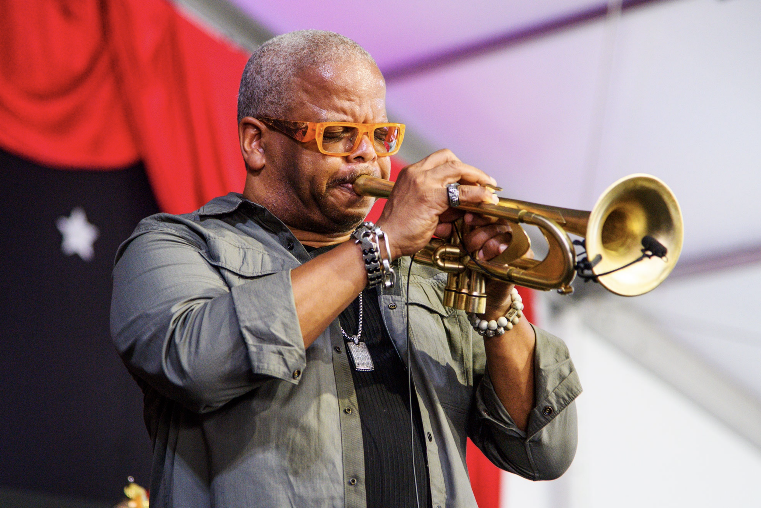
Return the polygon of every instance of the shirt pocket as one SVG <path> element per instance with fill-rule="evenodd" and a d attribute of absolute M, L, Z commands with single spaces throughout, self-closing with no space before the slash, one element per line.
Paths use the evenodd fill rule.
<path fill-rule="evenodd" d="M 441 289 L 429 284 L 410 284 L 409 321 L 411 325 L 414 346 L 427 379 L 433 386 L 440 402 L 447 410 L 466 414 L 471 402 L 473 386 L 472 349 L 470 325 L 460 312 L 444 306 L 441 299 Z"/>
<path fill-rule="evenodd" d="M 233 287 L 258 277 L 294 268 L 299 265 L 295 259 L 288 259 L 266 251 L 261 247 L 240 242 L 235 242 L 221 238 L 209 238 L 207 242 L 207 250 L 201 253 L 206 261 L 217 268 L 229 287 Z"/>

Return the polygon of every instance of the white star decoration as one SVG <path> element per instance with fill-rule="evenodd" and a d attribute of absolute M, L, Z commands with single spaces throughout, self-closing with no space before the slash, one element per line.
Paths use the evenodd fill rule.
<path fill-rule="evenodd" d="M 99 234 L 98 228 L 88 222 L 84 210 L 80 207 L 76 207 L 72 211 L 69 217 L 62 216 L 57 219 L 56 225 L 63 237 L 61 248 L 64 254 L 69 255 L 77 254 L 85 261 L 91 261 L 94 256 L 94 252 L 93 245 Z"/>

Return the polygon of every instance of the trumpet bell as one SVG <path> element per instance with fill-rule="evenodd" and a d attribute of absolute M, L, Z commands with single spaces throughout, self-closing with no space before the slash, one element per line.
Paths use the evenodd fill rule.
<path fill-rule="evenodd" d="M 613 293 L 624 296 L 636 296 L 650 291 L 659 285 L 672 271 L 681 253 L 683 240 L 683 223 L 680 207 L 673 193 L 661 180 L 650 175 L 634 174 L 621 179 L 611 185 L 601 196 L 589 216 L 586 234 L 586 247 L 588 259 L 593 261 L 599 254 L 600 260 L 593 269 L 599 283 Z M 643 259 L 623 269 L 605 274 L 636 260 L 642 255 L 642 239 L 648 235 L 667 248 L 666 258 L 651 257 Z"/>

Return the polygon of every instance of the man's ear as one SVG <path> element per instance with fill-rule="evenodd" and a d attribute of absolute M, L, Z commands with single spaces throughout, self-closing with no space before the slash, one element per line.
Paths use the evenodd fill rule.
<path fill-rule="evenodd" d="M 258 119 L 251 117 L 244 117 L 239 123 L 238 127 L 240 144 L 243 158 L 249 171 L 259 172 L 265 164 L 265 154 L 262 142 L 262 132 L 265 127 Z"/>

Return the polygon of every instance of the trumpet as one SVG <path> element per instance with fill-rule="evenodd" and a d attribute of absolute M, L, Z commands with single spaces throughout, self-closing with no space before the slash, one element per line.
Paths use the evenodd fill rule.
<path fill-rule="evenodd" d="M 436 238 L 413 256 L 414 261 L 437 268 L 448 273 L 443 304 L 453 308 L 479 314 L 485 312 L 486 302 L 485 286 L 488 278 L 494 278 L 525 287 L 540 290 L 556 290 L 563 295 L 573 293 L 572 283 L 576 275 L 597 282 L 613 293 L 623 296 L 641 295 L 657 287 L 674 268 L 681 252 L 683 240 L 683 220 L 679 205 L 672 191 L 659 178 L 644 174 L 633 174 L 616 181 L 599 198 L 591 211 L 568 209 L 500 197 L 498 204 L 459 205 L 459 209 L 506 220 L 512 225 L 512 239 L 508 249 L 489 261 L 478 261 L 461 247 L 461 236 L 455 233 L 447 240 Z M 356 179 L 353 185 L 357 194 L 381 198 L 390 197 L 394 182 L 363 175 Z M 538 227 L 550 249 L 543 259 L 534 259 L 529 238 L 521 224 Z M 572 241 L 568 233 L 578 236 L 581 240 Z M 582 246 L 584 251 L 577 255 L 576 246 Z"/>

